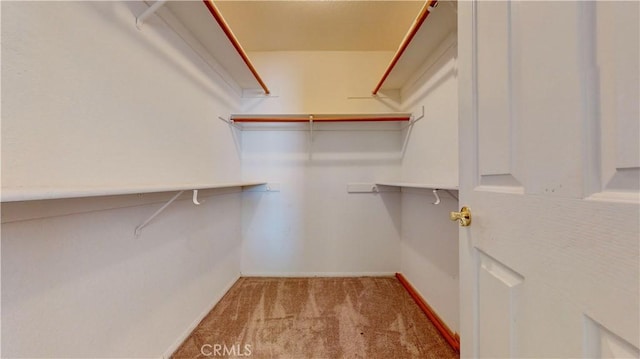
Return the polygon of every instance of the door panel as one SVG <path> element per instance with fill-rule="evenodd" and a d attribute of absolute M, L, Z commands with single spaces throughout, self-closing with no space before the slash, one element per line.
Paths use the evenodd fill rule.
<path fill-rule="evenodd" d="M 460 229 L 461 339 L 463 357 L 620 357 L 637 356 L 640 339 L 640 269 L 640 199 L 638 87 L 639 11 L 637 2 L 480 2 L 458 2 L 460 114 L 460 204 L 472 208 L 472 225 Z"/>
<path fill-rule="evenodd" d="M 479 339 L 481 343 L 480 352 L 480 357 L 510 357 L 516 352 L 517 338 L 515 324 L 518 320 L 519 290 L 524 279 L 523 277 L 506 266 L 478 250 L 479 276 L 478 280 L 479 296 Z"/>
<path fill-rule="evenodd" d="M 580 67 L 581 51 L 579 40 L 584 34 L 579 10 L 580 4 L 573 2 L 549 2 L 545 3 L 525 2 L 513 2 L 512 20 L 515 31 L 513 55 L 517 57 L 513 67 L 514 79 L 513 101 L 517 104 L 515 115 L 521 130 L 515 139 L 520 145 L 518 159 L 527 165 L 524 171 L 526 193 L 578 197 L 582 197 L 582 155 L 580 126 L 583 119 L 583 103 Z"/>
<path fill-rule="evenodd" d="M 490 2 L 481 4 L 478 9 L 478 21 L 488 24 L 479 29 L 476 35 L 478 44 L 477 57 L 477 66 L 485 70 L 477 73 L 478 103 L 479 155 L 480 183 L 489 187 L 487 189 L 503 191 L 521 186 L 513 174 L 512 141 L 512 110 L 510 106 L 511 84 L 511 59 L 509 55 L 511 51 L 510 34 L 510 4 L 506 2 Z"/>
<path fill-rule="evenodd" d="M 587 316 L 585 319 L 585 358 L 638 358 L 640 355 L 640 351 L 635 347 L 623 339 L 613 333 Z"/>
<path fill-rule="evenodd" d="M 640 150 L 638 136 L 640 129 L 638 120 L 640 108 L 637 101 L 640 96 L 638 84 L 639 80 L 639 65 L 640 61 L 637 46 L 628 46 L 633 41 L 638 41 L 639 25 L 637 14 L 640 10 L 640 3 L 635 2 L 622 6 L 616 6 L 615 3 L 600 2 L 593 6 L 598 16 L 593 20 L 596 24 L 594 54 L 596 65 L 599 69 L 599 80 L 595 103 L 599 103 L 600 118 L 593 119 L 598 123 L 594 126 L 597 134 L 596 140 L 601 139 L 602 148 L 594 146 L 594 160 L 601 168 L 595 181 L 596 186 L 592 191 L 601 198 L 615 198 L 613 192 L 626 191 L 637 192 L 640 188 Z"/>

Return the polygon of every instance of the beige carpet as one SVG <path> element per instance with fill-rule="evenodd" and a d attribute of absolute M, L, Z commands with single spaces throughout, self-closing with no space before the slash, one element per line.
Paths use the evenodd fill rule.
<path fill-rule="evenodd" d="M 174 354 L 172 358 L 204 358 L 233 357 L 266 358 L 458 358 L 459 356 L 440 335 L 395 277 L 326 278 L 255 278 L 249 277 L 240 279 L 191 334 Z"/>

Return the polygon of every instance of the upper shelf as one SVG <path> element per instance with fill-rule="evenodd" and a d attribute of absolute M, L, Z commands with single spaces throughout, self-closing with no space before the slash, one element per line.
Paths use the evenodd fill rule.
<path fill-rule="evenodd" d="M 1 202 L 11 202 L 41 200 L 63 199 L 104 196 L 140 194 L 147 193 L 168 192 L 188 190 L 195 190 L 238 187 L 248 187 L 264 185 L 267 182 L 234 182 L 232 183 L 210 183 L 190 184 L 170 186 L 161 186 L 157 185 L 149 186 L 115 187 L 78 187 L 70 188 L 48 187 L 26 188 L 3 188 L 0 193 L 1 197 Z"/>
<path fill-rule="evenodd" d="M 396 90 L 402 88 L 412 75 L 417 72 L 427 59 L 447 37 L 450 33 L 457 30 L 457 17 L 456 2 L 449 0 L 442 1 L 428 0 L 412 25 L 373 91 L 374 96 L 380 91 L 389 90 Z"/>
<path fill-rule="evenodd" d="M 260 89 L 267 95 L 271 93 L 235 36 L 214 4 L 212 0 L 192 1 L 176 1 L 158 0 L 152 3 L 151 7 L 137 18 L 137 25 L 140 27 L 146 18 L 155 12 L 177 32 L 182 27 L 192 34 L 202 46 L 225 70 L 241 88 L 247 90 Z M 373 92 L 374 96 L 380 91 L 400 89 L 437 48 L 457 26 L 456 2 L 452 0 L 428 0 L 406 35 Z M 173 25 L 176 21 L 181 24 L 177 27 Z"/>
<path fill-rule="evenodd" d="M 333 126 L 323 126 L 317 128 L 318 131 L 329 130 L 390 130 L 397 131 L 413 123 L 411 113 L 385 113 L 381 114 L 287 114 L 251 115 L 239 114 L 231 115 L 229 120 L 222 118 L 221 119 L 242 130 L 271 130 L 275 129 L 306 130 L 313 132 L 315 124 L 322 123 L 327 124 L 336 124 Z"/>
<path fill-rule="evenodd" d="M 177 32 L 180 32 L 172 25 L 176 20 L 200 42 L 205 49 L 224 69 L 242 89 L 262 89 L 265 95 L 271 93 L 231 30 L 211 0 L 193 1 L 173 1 L 159 0 L 152 3 L 149 9 L 137 17 L 137 26 L 141 27 L 145 19 L 155 12 Z"/>

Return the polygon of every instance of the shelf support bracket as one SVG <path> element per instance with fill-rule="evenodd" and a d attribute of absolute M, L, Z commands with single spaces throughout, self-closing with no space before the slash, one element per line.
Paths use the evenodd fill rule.
<path fill-rule="evenodd" d="M 148 225 L 152 220 L 162 212 L 181 195 L 183 194 L 184 190 L 183 190 L 181 191 L 180 191 L 175 195 L 166 203 L 155 212 L 146 220 L 136 228 L 134 232 L 135 238 L 139 237 L 142 229 Z M 195 192 L 194 195 L 196 194 Z"/>
<path fill-rule="evenodd" d="M 218 120 L 219 119 L 224 122 L 230 125 L 233 125 L 234 123 L 232 119 L 227 119 L 221 116 L 218 116 Z"/>
<path fill-rule="evenodd" d="M 237 129 L 241 129 L 234 121 L 232 118 L 228 119 L 225 118 L 221 116 L 218 116 L 218 120 L 219 119 L 224 122 L 228 124 L 228 125 Z"/>
<path fill-rule="evenodd" d="M 424 104 L 421 107 L 421 115 L 417 117 L 414 117 L 412 114 L 412 117 L 407 125 L 402 128 L 403 129 L 412 126 L 416 123 L 424 118 L 425 114 Z"/>
<path fill-rule="evenodd" d="M 146 19 L 153 14 L 161 7 L 165 4 L 167 0 L 157 0 L 152 5 L 136 18 L 136 26 L 140 31 L 141 29 L 143 24 Z"/>
<path fill-rule="evenodd" d="M 412 125 L 419 121 L 423 119 L 425 115 L 425 109 L 423 104 L 421 107 L 421 115 L 416 118 L 414 118 L 410 121 L 410 125 Z"/>

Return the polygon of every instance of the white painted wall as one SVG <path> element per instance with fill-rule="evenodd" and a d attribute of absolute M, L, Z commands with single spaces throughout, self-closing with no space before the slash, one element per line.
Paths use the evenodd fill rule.
<path fill-rule="evenodd" d="M 223 85 L 215 73 L 180 38 L 154 17 L 140 32 L 135 28 L 135 16 L 147 7 L 140 2 L 2 2 L 2 188 L 45 186 L 122 186 L 152 184 L 176 184 L 238 180 L 241 176 L 238 146 L 227 125 L 215 118 L 239 108 L 239 96 Z M 2 355 L 8 357 L 159 357 L 177 343 L 204 311 L 208 310 L 239 274 L 241 201 L 238 193 L 219 194 L 197 208 L 184 200 L 173 204 L 135 240 L 132 230 L 173 194 L 165 193 L 151 202 L 124 195 L 124 205 L 110 209 L 106 199 L 93 198 L 91 213 L 71 199 L 55 203 L 61 209 L 70 209 L 77 214 L 2 223 Z M 18 205 L 4 205 L 3 219 L 15 214 Z M 42 203 L 34 202 L 28 212 L 38 211 Z"/>
<path fill-rule="evenodd" d="M 242 174 L 247 178 L 259 176 L 281 184 L 281 192 L 252 194 L 244 197 L 242 273 L 247 274 L 270 275 L 350 275 L 397 272 L 400 267 L 399 258 L 400 202 L 399 194 L 347 194 L 347 182 L 372 182 L 394 176 L 400 171 L 402 140 L 400 131 L 320 131 L 341 127 L 316 123 L 311 147 L 307 131 L 243 131 Z M 391 57 L 392 53 L 342 52 L 273 52 L 250 54 L 253 61 L 277 97 L 263 100 L 249 100 L 245 105 L 249 113 L 357 113 L 392 112 L 390 108 L 373 99 L 348 99 L 348 97 L 368 96 Z M 362 129 L 367 127 L 359 123 L 356 128 Z"/>
<path fill-rule="evenodd" d="M 418 76 L 401 90 L 403 106 L 416 114 L 420 106 L 425 106 L 425 117 L 410 129 L 401 168 L 401 181 L 406 182 L 452 185 L 458 185 L 458 91 L 456 73 L 456 49 L 455 34 L 451 35 L 426 62 Z M 403 190 L 401 202 L 401 271 L 449 327 L 454 331 L 459 331 L 458 242 L 458 225 L 448 220 L 449 212 L 459 210 L 458 201 L 440 190 L 442 201 L 438 206 L 433 205 L 434 198 L 430 190 Z"/>
<path fill-rule="evenodd" d="M 405 111 L 420 113 L 422 105 L 425 109 L 425 117 L 413 126 L 408 134 L 407 144 L 402 163 L 401 180 L 407 182 L 416 182 L 458 185 L 458 107 L 456 53 L 457 48 L 455 34 L 451 34 L 437 49 L 432 56 L 428 58 L 413 80 L 409 82 L 401 91 L 402 105 Z"/>
<path fill-rule="evenodd" d="M 448 219 L 449 212 L 458 210 L 458 201 L 445 193 L 440 193 L 441 203 L 437 206 L 432 204 L 434 199 L 431 190 L 415 189 L 403 189 L 401 197 L 401 234 L 401 271 L 416 289 L 447 325 L 455 332 L 459 331 L 459 310 L 458 306 L 459 292 L 458 243 L 457 239 L 458 229 L 457 224 Z"/>
<path fill-rule="evenodd" d="M 206 202 L 196 208 L 188 199 L 175 202 L 142 232 L 140 238 L 134 238 L 133 229 L 158 208 L 162 203 L 89 212 L 2 224 L 2 331 L 3 355 L 7 357 L 85 358 L 92 357 L 158 358 L 175 347 L 239 276 L 239 266 L 241 193 L 231 193 L 205 198 Z M 67 208 L 76 206 L 63 199 L 58 205 Z M 37 211 L 40 203 L 34 202 L 29 212 Z M 3 205 L 4 213 L 12 210 L 11 205 Z M 101 199 L 91 199 L 95 203 Z"/>
<path fill-rule="evenodd" d="M 136 15 L 147 6 L 137 2 L 76 3 L 72 2 L 43 3 L 2 2 L 2 23 L 2 155 L 2 187 L 95 185 L 122 186 L 153 183 L 188 183 L 206 180 L 210 182 L 237 180 L 240 168 L 235 144 L 227 126 L 216 118 L 239 106 L 239 97 L 221 85 L 215 73 L 177 36 L 155 17 L 139 32 L 134 24 Z"/>

